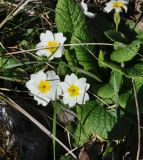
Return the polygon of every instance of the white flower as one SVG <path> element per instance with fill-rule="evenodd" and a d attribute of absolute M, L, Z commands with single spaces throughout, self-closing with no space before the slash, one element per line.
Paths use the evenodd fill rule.
<path fill-rule="evenodd" d="M 53 34 L 51 31 L 47 30 L 46 33 L 41 33 L 40 37 L 40 41 L 42 41 L 36 45 L 37 50 L 39 48 L 46 48 L 48 49 L 38 50 L 36 54 L 40 56 L 45 56 L 49 57 L 50 61 L 51 60 L 55 58 L 60 58 L 62 55 L 64 47 L 63 46 L 57 47 L 56 46 L 63 45 L 66 39 L 63 35 L 63 33 L 57 33 Z M 49 47 L 53 47 L 51 46 L 55 46 L 54 48 L 47 48 Z"/>
<path fill-rule="evenodd" d="M 26 83 L 26 87 L 30 90 L 30 92 L 34 97 L 34 98 L 38 103 L 39 104 L 43 104 L 41 105 L 46 106 L 50 101 L 51 100 L 55 100 L 57 96 L 58 96 L 60 92 L 58 90 L 58 94 L 57 92 L 57 88 L 58 84 L 60 81 L 60 79 L 58 75 L 56 75 L 54 71 L 49 71 L 46 73 L 42 72 L 44 71 L 39 71 L 38 73 L 34 74 L 31 75 L 30 80 Z"/>
<path fill-rule="evenodd" d="M 68 104 L 71 108 L 72 107 L 77 103 L 78 104 L 85 104 L 86 101 L 89 100 L 89 96 L 86 91 L 89 89 L 90 85 L 87 83 L 86 82 L 86 78 L 80 78 L 79 80 L 75 74 L 70 74 L 72 75 L 66 75 L 64 82 L 62 82 L 59 84 L 63 92 L 63 100 L 64 104 Z"/>
<path fill-rule="evenodd" d="M 88 8 L 86 3 L 83 2 L 85 1 L 81 1 L 81 3 L 80 3 L 85 15 L 89 17 L 90 18 L 94 18 L 95 16 L 95 14 L 90 12 L 88 12 Z"/>
<path fill-rule="evenodd" d="M 111 12 L 112 9 L 115 9 L 116 12 L 120 12 L 123 8 L 124 9 L 126 13 L 127 11 L 127 6 L 125 6 L 129 3 L 127 1 L 123 0 L 111 0 L 111 1 L 107 3 L 105 9 L 104 7 L 104 11 L 108 13 Z"/>

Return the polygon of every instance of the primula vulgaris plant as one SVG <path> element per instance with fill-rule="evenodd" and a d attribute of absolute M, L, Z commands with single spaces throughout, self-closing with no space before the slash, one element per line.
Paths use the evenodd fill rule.
<path fill-rule="evenodd" d="M 134 21 L 123 18 L 121 17 L 129 11 L 128 4 L 129 2 L 125 0 L 112 0 L 106 4 L 101 14 L 88 12 L 87 4 L 83 1 L 80 3 L 75 0 L 58 0 L 55 12 L 55 20 L 57 32 L 54 33 L 48 30 L 45 32 L 40 34 L 40 43 L 35 45 L 37 50 L 35 54 L 38 57 L 36 62 L 42 64 L 40 67 L 36 68 L 35 72 L 28 76 L 31 78 L 26 83 L 26 87 L 37 102 L 45 107 L 50 107 L 49 102 L 51 101 L 58 114 L 62 110 L 67 111 L 68 107 L 70 109 L 69 114 L 65 114 L 68 116 L 67 121 L 73 121 L 74 117 L 76 117 L 76 124 L 73 129 L 73 123 L 71 122 L 68 126 L 69 131 L 73 134 L 73 138 L 74 146 L 84 145 L 90 138 L 97 137 L 101 140 L 105 141 L 120 140 L 125 139 L 128 135 L 129 132 L 131 137 L 137 127 L 136 116 L 136 107 L 134 94 L 137 94 L 140 114 L 141 116 L 143 112 L 143 86 L 143 71 L 142 54 L 143 34 L 142 34 Z M 7 62 L 1 61 L 6 70 L 6 66 Z M 105 151 L 104 156 L 108 155 L 110 151 Z M 111 21 L 112 15 L 114 20 L 115 26 Z M 14 65 L 18 66 L 22 65 L 15 62 Z M 70 113 L 75 116 L 69 116 Z M 109 21 L 108 19 L 108 15 L 110 15 Z M 105 20 L 104 14 L 107 18 Z M 32 66 L 32 62 L 29 62 Z M 89 20 L 87 19 L 93 17 Z"/>
<path fill-rule="evenodd" d="M 87 5 L 83 0 L 80 4 L 73 0 L 59 0 L 56 9 L 56 16 L 55 20 L 57 27 L 58 33 L 53 33 L 48 30 L 44 33 L 40 33 L 40 40 L 41 42 L 36 45 L 37 50 L 36 54 L 39 56 L 46 56 L 48 63 L 52 62 L 55 57 L 59 63 L 60 62 L 58 67 L 62 68 L 64 75 L 60 78 L 55 72 L 57 71 L 49 70 L 46 72 L 43 70 L 31 75 L 30 79 L 26 84 L 26 85 L 34 99 L 40 104 L 47 107 L 50 101 L 62 104 L 67 108 L 76 108 L 76 111 L 79 124 L 73 133 L 75 138 L 74 140 L 76 145 L 85 143 L 88 139 L 94 135 L 97 135 L 103 139 L 118 139 L 118 137 L 122 138 L 126 131 L 126 123 L 122 124 L 122 133 L 118 132 L 118 130 L 121 126 L 119 121 L 116 129 L 119 134 L 116 137 L 114 131 L 112 131 L 118 120 L 118 116 L 115 112 L 120 108 L 122 108 L 136 114 L 136 112 L 132 112 L 128 107 L 128 101 L 134 101 L 131 93 L 132 89 L 126 84 L 133 78 L 139 90 L 142 84 L 143 63 L 138 61 L 140 57 L 138 54 L 142 41 L 142 37 L 136 32 L 136 38 L 131 43 L 128 37 L 118 31 L 120 24 L 120 12 L 124 9 L 127 13 L 127 6 L 128 2 L 124 0 L 113 0 L 107 3 L 103 11 L 108 12 L 104 14 L 107 14 L 113 10 L 114 13 L 115 29 L 107 30 L 104 28 L 105 34 L 109 40 L 110 44 L 113 48 L 107 46 L 106 50 L 100 49 L 99 50 L 94 47 L 83 45 L 85 44 L 98 42 L 98 37 L 96 40 L 96 33 L 94 36 L 89 32 L 87 20 L 88 16 L 93 18 L 95 16 L 93 20 L 97 20 L 98 16 L 87 11 Z M 66 71 L 66 67 L 70 68 L 70 74 Z M 62 46 L 65 42 L 68 44 L 66 48 Z M 124 118 L 124 111 L 122 111 L 120 116 Z M 115 110 L 105 108 L 112 108 L 113 105 Z M 108 23 L 102 18 L 104 23 Z M 99 51 L 99 55 L 97 55 L 96 51 Z M 127 89 L 122 88 L 127 85 Z M 135 108 L 132 102 L 132 108 Z M 106 46 L 106 42 L 102 44 Z M 128 62 L 127 68 L 126 66 L 126 62 Z M 104 75 L 102 72 L 104 69 Z M 80 126 L 80 125 L 82 126 L 82 131 Z M 108 73 L 105 77 L 103 76 Z M 113 28 L 111 23 L 111 28 Z M 98 27 L 105 27 L 103 26 Z"/>

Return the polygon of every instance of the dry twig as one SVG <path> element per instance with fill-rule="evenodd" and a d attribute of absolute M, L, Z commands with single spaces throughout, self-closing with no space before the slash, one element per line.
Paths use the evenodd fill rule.
<path fill-rule="evenodd" d="M 138 134 L 138 144 L 137 151 L 136 160 L 139 160 L 140 158 L 140 152 L 141 138 L 141 134 L 140 123 L 140 119 L 139 106 L 137 97 L 137 93 L 134 81 L 134 79 L 132 79 L 133 88 L 134 92 L 135 100 L 136 108 L 137 116 L 137 120 Z"/>

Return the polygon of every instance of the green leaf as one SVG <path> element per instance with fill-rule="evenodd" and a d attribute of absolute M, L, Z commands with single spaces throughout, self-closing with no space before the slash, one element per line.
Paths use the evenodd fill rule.
<path fill-rule="evenodd" d="M 114 89 L 114 81 L 116 81 L 117 88 L 118 92 L 120 88 L 121 88 L 122 84 L 122 74 L 121 73 L 116 71 L 112 71 L 109 83 Z"/>
<path fill-rule="evenodd" d="M 10 77 L 0 76 L 0 79 L 2 79 L 6 81 L 10 81 L 20 83 L 26 83 L 26 81 L 24 80 L 18 79 L 15 77 Z"/>
<path fill-rule="evenodd" d="M 106 31 L 105 34 L 111 41 L 120 42 L 126 43 L 127 41 L 123 35 L 123 34 L 120 33 L 120 32 L 113 30 L 108 30 L 110 31 Z"/>
<path fill-rule="evenodd" d="M 69 156 L 62 156 L 61 155 L 60 160 L 75 160 L 73 157 Z"/>
<path fill-rule="evenodd" d="M 126 20 L 126 24 L 127 24 L 130 30 L 133 30 L 138 34 L 142 33 L 141 32 L 137 24 L 132 20 Z"/>
<path fill-rule="evenodd" d="M 119 105 L 123 108 L 125 108 L 126 105 L 130 96 L 131 96 L 131 92 L 125 92 L 127 93 L 123 93 L 119 98 Z"/>
<path fill-rule="evenodd" d="M 104 54 L 102 50 L 100 50 L 98 58 L 98 62 L 100 68 L 101 67 L 107 68 L 106 67 L 102 62 L 104 61 Z"/>
<path fill-rule="evenodd" d="M 103 61 L 102 63 L 111 69 L 115 71 L 118 71 L 119 73 L 124 75 L 129 78 L 136 78 L 143 77 L 143 64 L 142 63 L 136 64 L 126 68 L 122 68 L 118 65 L 112 62 Z"/>
<path fill-rule="evenodd" d="M 120 99 L 120 103 L 125 110 L 135 115 L 136 115 L 136 110 L 135 97 L 133 93 L 134 92 L 128 91 L 127 94 L 125 94 L 121 95 Z M 142 99 L 143 95 L 143 86 L 138 89 L 140 90 L 137 90 L 137 97 L 139 106 L 139 110 L 140 114 L 143 114 L 143 97 Z M 125 98 L 126 96 L 126 100 Z"/>
<path fill-rule="evenodd" d="M 67 48 L 64 52 L 65 57 L 69 65 L 77 66 L 77 62 L 78 63 L 75 56 L 76 56 L 74 52 L 71 50 L 72 51 L 68 51 Z"/>
<path fill-rule="evenodd" d="M 78 67 L 77 67 L 70 65 L 67 64 L 61 61 L 60 63 L 65 67 L 68 67 L 69 68 L 73 71 L 75 71 L 79 73 L 82 73 L 100 82 L 102 82 L 102 80 L 97 76 L 87 71 L 85 71 L 85 70 Z"/>
<path fill-rule="evenodd" d="M 137 90 L 141 89 L 139 88 L 142 87 L 143 83 L 143 77 L 136 77 L 138 78 L 134 78 L 136 89 Z"/>
<path fill-rule="evenodd" d="M 110 77 L 110 82 L 108 83 L 110 83 L 114 90 L 114 100 L 117 107 L 119 104 L 119 91 L 122 84 L 122 74 L 121 73 L 116 71 L 112 71 L 111 78 Z"/>
<path fill-rule="evenodd" d="M 65 67 L 66 63 L 64 62 L 60 62 L 58 67 L 57 68 L 57 74 L 63 76 L 67 76 L 65 75 L 70 74 L 70 69 L 67 67 Z M 72 70 L 72 69 L 71 68 L 71 70 Z"/>
<path fill-rule="evenodd" d="M 0 57 L 0 69 L 12 68 L 14 64 L 15 66 L 17 64 L 17 60 L 15 58 L 11 57 Z"/>
<path fill-rule="evenodd" d="M 101 62 L 106 66 L 113 70 L 120 72 L 122 74 L 124 74 L 124 72 L 122 68 L 118 65 L 112 62 L 105 61 Z"/>
<path fill-rule="evenodd" d="M 139 33 L 136 37 L 138 39 L 142 41 L 143 41 L 143 32 Z"/>
<path fill-rule="evenodd" d="M 59 31 L 65 33 L 63 34 L 69 35 L 71 45 L 73 43 L 79 43 L 92 42 L 91 36 L 89 34 L 88 28 L 86 23 L 85 16 L 83 13 L 83 12 L 78 4 L 75 0 L 59 0 L 57 5 L 56 8 L 56 16 L 55 21 L 57 25 L 57 27 Z M 96 62 L 92 56 L 85 48 L 85 46 L 71 46 L 71 47 L 69 48 L 74 50 L 79 64 L 84 67 L 85 70 L 90 70 L 95 69 L 95 62 Z M 89 46 L 86 46 L 91 52 L 92 50 L 93 47 Z"/>
<path fill-rule="evenodd" d="M 114 49 L 117 50 L 117 49 L 126 47 L 126 45 L 120 42 L 114 42 Z"/>
<path fill-rule="evenodd" d="M 121 101 L 119 102 L 121 107 L 125 108 L 126 106 L 127 110 L 129 107 L 130 109 L 133 107 L 130 107 L 134 105 L 133 104 L 135 105 L 135 102 L 133 94 L 133 89 L 128 90 L 130 91 L 126 91 L 122 94 L 121 95 L 119 99 Z M 134 78 L 136 90 L 137 92 L 138 93 L 139 89 L 141 94 L 142 93 L 141 95 L 138 94 L 138 98 L 143 96 L 142 95 L 143 93 L 141 91 L 142 91 L 143 81 L 143 77 L 136 77 L 138 78 Z M 140 105 L 138 106 L 142 106 L 141 100 L 137 99 L 139 100 Z M 131 101 L 132 98 L 133 99 L 133 103 L 131 102 L 130 104 L 129 101 Z M 129 105 L 127 105 L 128 102 Z M 130 105 L 131 103 L 132 105 Z"/>
<path fill-rule="evenodd" d="M 99 96 L 103 98 L 112 98 L 114 95 L 114 90 L 111 85 L 107 84 L 103 85 L 103 86 L 99 88 L 97 95 L 98 93 L 98 97 Z"/>
<path fill-rule="evenodd" d="M 108 135 L 109 133 L 112 129 L 116 122 L 116 118 L 107 111 L 106 110 L 106 109 L 100 106 L 94 101 L 88 101 L 86 104 L 81 107 L 79 106 L 77 106 L 77 116 L 79 120 L 79 125 L 76 130 L 74 135 L 76 144 L 82 144 L 86 142 L 91 135 L 95 134 L 99 136 L 104 139 L 108 139 Z"/>
<path fill-rule="evenodd" d="M 124 62 L 129 61 L 134 58 L 137 54 L 137 53 L 140 48 L 140 41 L 136 40 L 134 41 L 130 44 L 124 47 L 125 48 L 120 48 L 115 51 L 112 52 L 111 56 L 111 60 L 115 61 L 119 63 L 123 63 Z"/>
<path fill-rule="evenodd" d="M 138 63 L 140 64 L 135 64 L 134 66 L 130 66 L 130 67 L 124 69 L 124 74 L 125 72 L 126 76 L 130 78 L 143 77 L 143 63 Z"/>

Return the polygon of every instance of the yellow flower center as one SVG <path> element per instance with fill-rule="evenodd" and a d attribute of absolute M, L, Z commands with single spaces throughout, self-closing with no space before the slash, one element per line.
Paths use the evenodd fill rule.
<path fill-rule="evenodd" d="M 39 91 L 44 94 L 45 93 L 49 91 L 50 91 L 51 88 L 50 83 L 51 82 L 47 81 L 41 80 L 38 86 Z"/>
<path fill-rule="evenodd" d="M 114 2 L 112 5 L 113 8 L 124 8 L 124 3 L 122 2 Z"/>
<path fill-rule="evenodd" d="M 59 47 L 55 47 L 59 45 L 59 43 L 55 41 L 48 41 L 47 46 L 45 47 L 50 47 L 52 48 L 47 48 L 48 51 L 52 53 L 56 52 L 58 48 Z"/>
<path fill-rule="evenodd" d="M 68 91 L 71 97 L 78 96 L 80 95 L 80 88 L 77 86 L 73 84 L 71 85 L 70 86 L 67 90 L 67 93 Z"/>

